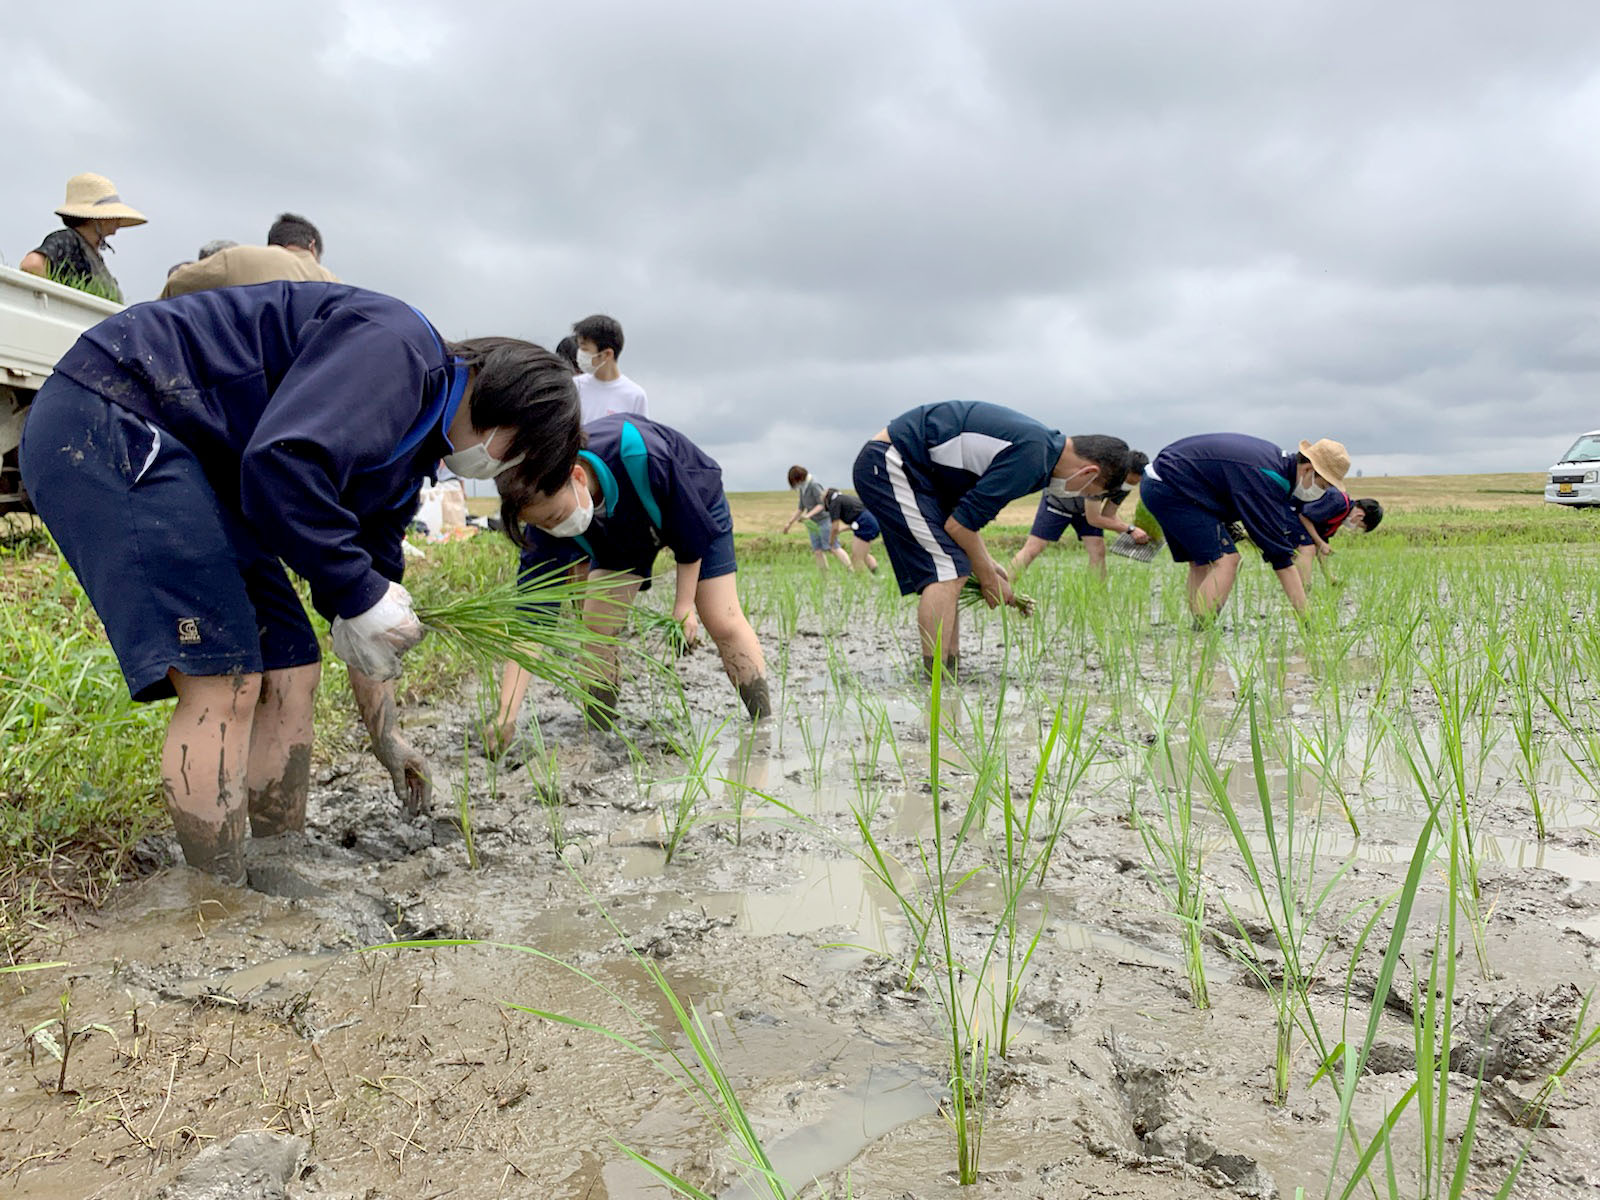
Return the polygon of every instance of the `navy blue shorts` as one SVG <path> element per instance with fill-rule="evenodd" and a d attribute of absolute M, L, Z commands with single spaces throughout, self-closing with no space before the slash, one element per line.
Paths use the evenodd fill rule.
<path fill-rule="evenodd" d="M 1042 496 L 1029 535 L 1050 542 L 1058 542 L 1069 527 L 1073 529 L 1080 540 L 1091 537 L 1103 538 L 1104 530 L 1088 522 L 1085 511 L 1080 510 L 1071 514 L 1065 513 L 1050 503 L 1048 496 Z"/>
<path fill-rule="evenodd" d="M 873 440 L 864 445 L 854 465 L 853 479 L 857 495 L 876 519 L 902 595 L 918 594 L 931 583 L 958 580 L 972 575 L 969 559 L 943 528 L 948 516 L 935 497 L 933 485 L 914 467 L 908 466 L 890 443 Z"/>
<path fill-rule="evenodd" d="M 262 549 L 239 514 L 222 503 L 193 452 L 175 437 L 58 374 L 47 379 L 30 410 L 20 453 L 23 476 L 36 508 L 100 617 L 135 701 L 153 701 L 174 695 L 168 669 L 192 676 L 251 674 L 312 664 L 320 659 L 318 642 L 304 608 L 280 561 Z"/>
<path fill-rule="evenodd" d="M 1227 554 L 1238 553 L 1224 523 L 1163 482 L 1146 473 L 1140 485 L 1140 499 L 1159 524 L 1175 562 L 1189 562 L 1204 565 L 1216 562 Z"/>
<path fill-rule="evenodd" d="M 878 522 L 871 512 L 864 509 L 855 522 L 848 526 L 856 539 L 866 543 L 878 538 L 881 532 L 881 528 Z"/>

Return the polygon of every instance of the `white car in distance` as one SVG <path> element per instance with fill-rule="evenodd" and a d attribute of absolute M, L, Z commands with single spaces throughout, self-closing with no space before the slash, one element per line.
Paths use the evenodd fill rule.
<path fill-rule="evenodd" d="M 1582 434 L 1561 461 L 1549 468 L 1545 497 L 1546 502 L 1577 507 L 1600 506 L 1600 429 Z"/>

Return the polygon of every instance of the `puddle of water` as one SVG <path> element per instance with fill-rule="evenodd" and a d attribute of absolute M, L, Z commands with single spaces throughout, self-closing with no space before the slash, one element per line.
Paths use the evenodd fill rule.
<path fill-rule="evenodd" d="M 221 988 L 241 1000 L 255 989 L 294 973 L 305 974 L 308 987 L 315 973 L 326 968 L 339 955 L 329 954 L 299 954 L 273 959 L 232 972 L 222 979 Z"/>
<path fill-rule="evenodd" d="M 793 1188 L 847 1166 L 871 1144 L 897 1128 L 937 1110 L 942 1092 L 935 1089 L 927 1075 L 905 1064 L 871 1069 L 866 1078 L 837 1094 L 823 1117 L 767 1147 L 775 1172 Z M 718 1200 L 753 1200 L 758 1194 L 743 1182 L 722 1192 Z"/>

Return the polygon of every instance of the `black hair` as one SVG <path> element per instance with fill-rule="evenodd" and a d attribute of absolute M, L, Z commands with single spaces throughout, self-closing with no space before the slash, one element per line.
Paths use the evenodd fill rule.
<path fill-rule="evenodd" d="M 1369 532 L 1376 528 L 1381 522 L 1383 518 L 1383 509 L 1381 504 L 1378 500 L 1370 498 L 1362 498 L 1352 500 L 1352 507 L 1361 509 L 1364 515 L 1364 529 Z"/>
<path fill-rule="evenodd" d="M 309 249 L 320 259 L 325 247 L 319 231 L 309 220 L 297 214 L 285 212 L 279 215 L 270 228 L 267 235 L 267 244 L 288 247 L 300 247 Z"/>
<path fill-rule="evenodd" d="M 1106 492 L 1121 486 L 1128 472 L 1127 464 L 1133 451 L 1123 439 L 1107 435 L 1074 435 L 1070 439 L 1074 453 L 1099 467 L 1098 485 Z"/>
<path fill-rule="evenodd" d="M 577 339 L 569 335 L 561 339 L 554 348 L 554 353 L 569 364 L 574 375 L 580 373 L 577 361 Z"/>
<path fill-rule="evenodd" d="M 825 508 L 835 498 L 840 494 L 839 489 L 835 488 L 829 488 L 824 491 L 821 501 Z"/>
<path fill-rule="evenodd" d="M 91 222 L 95 218 L 62 215 L 61 219 L 64 225 L 70 229 L 76 229 Z"/>
<path fill-rule="evenodd" d="M 595 314 L 585 318 L 575 323 L 572 328 L 576 338 L 590 340 L 595 346 L 597 351 L 611 350 L 614 357 L 619 358 L 624 346 L 624 337 L 621 325 L 614 318 L 601 314 Z"/>
<path fill-rule="evenodd" d="M 1124 478 L 1128 475 L 1142 475 L 1149 462 L 1148 456 L 1142 452 L 1135 450 L 1130 450 L 1128 456 Z"/>
<path fill-rule="evenodd" d="M 584 441 L 579 400 L 568 363 L 533 343 L 506 337 L 485 337 L 447 344 L 449 353 L 464 360 L 473 373 L 470 407 L 471 421 L 476 429 L 509 428 L 515 432 L 506 457 L 524 456 L 522 462 L 502 473 L 496 480 L 502 500 L 502 524 L 509 538 L 520 545 L 520 512 L 533 492 L 552 494 L 565 484 Z"/>
<path fill-rule="evenodd" d="M 787 473 L 787 482 L 790 487 L 796 487 L 804 481 L 808 473 L 804 467 L 797 464 L 790 467 Z"/>

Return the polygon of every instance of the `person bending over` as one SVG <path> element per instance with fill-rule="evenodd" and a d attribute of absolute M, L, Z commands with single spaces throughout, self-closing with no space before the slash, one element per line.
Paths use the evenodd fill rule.
<path fill-rule="evenodd" d="M 838 543 L 836 534 L 827 515 L 823 500 L 826 490 L 803 466 L 797 464 L 790 467 L 787 474 L 788 486 L 797 492 L 797 509 L 780 531 L 785 534 L 798 522 L 806 523 L 811 548 L 819 570 L 826 571 L 830 557 L 837 558 L 847 569 L 851 564 L 850 557 Z"/>
<path fill-rule="evenodd" d="M 989 607 L 1016 603 L 1007 576 L 992 557 L 980 533 L 1008 502 L 1043 488 L 1059 500 L 1106 492 L 1125 476 L 1130 449 L 1122 439 L 1103 435 L 1066 436 L 1010 408 L 984 402 L 948 401 L 923 406 L 902 414 L 868 441 L 856 459 L 853 475 L 857 493 L 881 525 L 884 545 L 903 595 L 919 594 L 917 618 L 924 669 L 931 672 L 936 649 L 941 648 L 947 670 L 956 671 L 959 663 L 958 595 L 969 577 L 976 578 Z"/>
<path fill-rule="evenodd" d="M 771 715 L 764 653 L 739 603 L 731 519 L 718 464 L 682 433 L 643 417 L 614 414 L 589 423 L 586 447 L 560 486 L 526 491 L 510 499 L 519 512 L 523 546 L 521 573 L 525 581 L 580 560 L 588 562 L 590 589 L 583 602 L 583 620 L 599 632 L 616 636 L 625 625 L 627 612 L 638 593 L 650 587 L 653 564 L 661 548 L 670 549 L 676 561 L 673 618 L 682 625 L 686 645 L 696 644 L 701 622 L 720 652 L 725 670 L 753 720 Z M 508 662 L 502 670 L 501 703 L 491 735 L 492 750 L 509 745 L 529 681 L 526 672 Z M 603 728 L 614 722 L 621 675 L 616 644 L 599 647 L 605 676 L 594 683 L 588 716 Z"/>
<path fill-rule="evenodd" d="M 1317 500 L 1301 508 L 1297 556 L 1304 586 L 1309 586 L 1313 561 L 1333 555 L 1331 540 L 1342 528 L 1347 527 L 1356 532 L 1369 532 L 1377 527 L 1384 515 L 1380 501 L 1371 498 L 1352 499 L 1339 488 L 1330 488 Z"/>
<path fill-rule="evenodd" d="M 849 556 L 853 571 L 864 569 L 875 574 L 878 569 L 877 559 L 870 553 L 870 543 L 879 537 L 880 528 L 876 520 L 857 497 L 850 493 L 829 488 L 823 494 L 823 508 L 831 527 L 830 532 L 835 544 L 845 528 L 849 528 L 853 534 Z"/>
<path fill-rule="evenodd" d="M 1189 564 L 1187 587 L 1190 610 L 1198 617 L 1212 617 L 1225 605 L 1236 578 L 1240 557 L 1227 525 L 1238 522 L 1274 570 L 1288 599 L 1297 612 L 1307 604 L 1302 578 L 1295 565 L 1300 509 L 1342 483 L 1351 463 L 1343 445 L 1329 440 L 1300 443 L 1299 453 L 1282 451 L 1271 442 L 1243 434 L 1221 433 L 1186 437 L 1163 448 L 1145 471 L 1140 490 L 1142 502 L 1160 525 L 1175 562 Z"/>
<path fill-rule="evenodd" d="M 1072 528 L 1086 549 L 1091 569 L 1103 580 L 1106 575 L 1106 548 L 1104 532 L 1130 533 L 1136 542 L 1142 544 L 1149 541 L 1149 535 L 1118 517 L 1119 508 L 1139 482 L 1149 458 L 1134 450 L 1130 455 L 1127 472 L 1120 485 L 1102 495 L 1061 500 L 1042 494 L 1030 533 L 1011 563 L 1013 576 L 1025 568 L 1039 555 L 1047 544 L 1059 542 L 1068 527 Z"/>
<path fill-rule="evenodd" d="M 101 619 L 135 701 L 176 697 L 160 761 L 165 798 L 187 863 L 237 884 L 245 879 L 246 820 L 257 838 L 304 829 L 320 645 L 284 566 L 309 582 L 312 605 L 332 623 L 332 648 L 343 660 L 374 751 L 408 810 L 427 806 L 428 765 L 397 730 L 394 688 L 402 654 L 424 634 L 402 580 L 402 542 L 421 484 L 441 459 L 459 475 L 550 489 L 566 479 L 581 442 L 578 397 L 565 366 L 539 347 L 504 337 L 446 343 L 421 314 L 398 299 L 338 284 L 280 282 L 210 290 L 134 306 L 85 332 L 38 392 L 22 439 L 21 468 L 28 492 Z"/>

